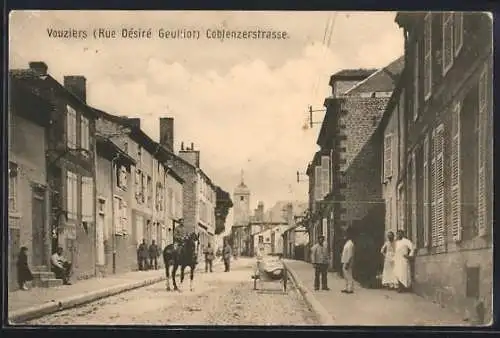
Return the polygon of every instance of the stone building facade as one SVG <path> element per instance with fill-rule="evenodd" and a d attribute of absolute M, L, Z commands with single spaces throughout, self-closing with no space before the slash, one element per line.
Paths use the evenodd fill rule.
<path fill-rule="evenodd" d="M 423 12 L 417 13 L 399 12 L 395 21 L 404 29 L 405 45 L 405 66 L 408 71 L 408 79 L 405 83 L 406 96 L 404 100 L 406 114 L 405 125 L 407 132 L 406 162 L 401 174 L 405 179 L 407 204 L 405 229 L 418 249 L 414 265 L 415 290 L 422 295 L 462 312 L 466 318 L 482 323 L 489 323 L 492 318 L 493 256 L 493 151 L 492 18 L 488 13 L 472 12 Z"/>

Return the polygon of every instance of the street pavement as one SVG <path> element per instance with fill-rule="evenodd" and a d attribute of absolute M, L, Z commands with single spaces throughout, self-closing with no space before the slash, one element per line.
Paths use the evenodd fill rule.
<path fill-rule="evenodd" d="M 49 288 L 34 288 L 27 291 L 19 290 L 8 293 L 8 316 L 10 322 L 17 322 L 57 311 L 79 305 L 83 303 L 126 291 L 139 287 L 153 284 L 164 280 L 165 276 L 164 268 L 159 270 L 141 271 L 136 271 L 113 275 L 102 278 L 93 278 L 85 280 L 73 281 L 72 285 Z M 218 259 L 214 264 L 214 270 L 223 270 L 223 263 Z M 200 262 L 197 267 L 196 274 L 204 273 L 204 262 Z M 240 264 L 246 264 L 244 260 L 234 260 L 232 264 L 236 267 Z"/>
<path fill-rule="evenodd" d="M 469 325 L 460 315 L 412 293 L 398 293 L 394 291 L 379 289 L 364 289 L 357 285 L 354 294 L 345 294 L 340 292 L 345 286 L 344 281 L 335 273 L 329 272 L 328 277 L 329 291 L 314 291 L 314 273 L 311 264 L 303 261 L 285 260 L 285 264 L 289 269 L 292 276 L 296 281 L 298 287 L 303 291 L 304 295 L 316 312 L 323 315 L 322 324 L 330 325 L 393 326 L 464 326 Z"/>
<path fill-rule="evenodd" d="M 253 290 L 253 283 L 251 276 L 254 271 L 254 260 L 242 258 L 232 262 L 232 271 L 223 273 L 223 267 L 218 264 L 213 273 L 202 273 L 195 275 L 194 290 L 189 291 L 189 281 L 185 281 L 180 292 L 166 292 L 164 281 L 145 287 L 106 298 L 78 307 L 54 313 L 26 323 L 26 325 L 125 325 L 129 324 L 142 325 L 314 325 L 318 323 L 315 314 L 310 310 L 300 294 L 293 286 L 289 285 L 288 292 L 284 293 L 279 282 L 262 283 L 260 290 Z"/>

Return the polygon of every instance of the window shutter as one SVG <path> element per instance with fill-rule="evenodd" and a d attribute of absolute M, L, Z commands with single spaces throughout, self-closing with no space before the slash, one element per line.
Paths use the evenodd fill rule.
<path fill-rule="evenodd" d="M 461 171 L 460 134 L 460 116 L 461 108 L 459 103 L 452 114 L 452 131 L 451 154 L 451 216 L 453 241 L 460 241 L 462 238 L 461 206 Z"/>
<path fill-rule="evenodd" d="M 131 232 L 130 231 L 130 229 L 128 219 L 128 206 L 126 202 L 124 200 L 122 203 L 122 214 L 121 216 L 123 221 L 122 222 L 122 230 L 126 230 L 127 233 Z"/>
<path fill-rule="evenodd" d="M 431 246 L 434 247 L 437 245 L 437 216 L 436 209 L 437 193 L 436 191 L 437 187 L 436 164 L 437 155 L 436 148 L 435 143 L 436 145 L 436 130 L 433 129 L 431 143 L 432 141 L 431 172 L 431 183 L 432 181 L 431 188 L 432 191 L 431 196 Z"/>
<path fill-rule="evenodd" d="M 329 156 L 322 156 L 321 164 L 322 176 L 322 197 L 326 196 L 330 191 L 330 160 Z"/>
<path fill-rule="evenodd" d="M 486 175 L 485 171 L 486 167 L 486 126 L 488 119 L 488 114 L 487 109 L 488 104 L 487 93 L 487 79 L 486 68 L 481 75 L 479 83 L 479 112 L 478 121 L 479 125 L 478 146 L 478 151 L 479 155 L 478 162 L 478 181 L 477 208 L 478 233 L 481 237 L 487 234 L 486 199 Z"/>
<path fill-rule="evenodd" d="M 454 51 L 456 57 L 459 53 L 462 47 L 463 43 L 463 12 L 456 12 L 455 11 L 453 20 L 454 46 Z"/>
<path fill-rule="evenodd" d="M 413 77 L 414 83 L 413 88 L 414 92 L 413 101 L 413 121 L 416 121 L 418 119 L 419 111 L 419 103 L 420 93 L 419 89 L 420 83 L 420 59 L 419 54 L 420 46 L 418 40 L 415 44 L 414 61 L 414 66 L 413 68 L 414 72 Z"/>
<path fill-rule="evenodd" d="M 384 178 L 387 179 L 391 177 L 392 175 L 392 136 L 393 135 L 389 134 L 385 136 L 384 141 Z"/>
<path fill-rule="evenodd" d="M 423 201 L 424 211 L 423 215 L 424 237 L 424 246 L 427 247 L 429 246 L 429 239 L 430 207 L 431 207 L 429 199 L 429 139 L 427 134 L 424 140 L 423 151 Z"/>
<path fill-rule="evenodd" d="M 322 190 L 321 175 L 322 171 L 321 166 L 316 166 L 315 169 L 315 174 L 314 178 L 315 182 L 314 192 L 315 196 L 315 200 L 317 200 L 318 201 L 322 199 L 321 192 L 322 194 Z"/>
<path fill-rule="evenodd" d="M 387 231 L 392 230 L 392 198 L 390 197 L 388 197 L 386 201 L 386 211 L 385 230 Z"/>
<path fill-rule="evenodd" d="M 453 45 L 453 12 L 445 12 L 441 15 L 443 15 L 443 19 L 442 50 L 442 55 L 443 75 L 447 73 L 447 72 L 451 67 L 453 63 L 454 52 Z"/>
<path fill-rule="evenodd" d="M 436 245 L 439 246 L 445 244 L 445 237 L 444 200 L 444 159 L 443 155 L 444 141 L 444 127 L 442 123 L 436 130 L 435 146 L 436 150 L 435 154 L 436 156 L 436 160 L 435 164 L 436 170 L 435 172 L 436 176 L 436 207 Z"/>
<path fill-rule="evenodd" d="M 411 183 L 411 204 L 410 202 L 411 210 L 411 216 L 412 238 L 413 242 L 419 244 L 417 241 L 417 214 L 416 210 L 417 202 L 417 196 L 416 171 L 417 165 L 416 167 L 416 162 L 415 149 L 411 155 L 411 161 L 412 165 L 411 166 L 412 170 Z"/>
<path fill-rule="evenodd" d="M 432 88 L 432 17 L 431 13 L 427 13 L 424 19 L 424 94 L 426 100 L 430 97 Z"/>
<path fill-rule="evenodd" d="M 93 181 L 91 177 L 82 177 L 81 185 L 82 203 L 82 220 L 88 222 L 93 222 Z"/>

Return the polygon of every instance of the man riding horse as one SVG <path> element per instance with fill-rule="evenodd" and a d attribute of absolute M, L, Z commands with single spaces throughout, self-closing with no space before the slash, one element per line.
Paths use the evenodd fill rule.
<path fill-rule="evenodd" d="M 174 248 L 175 252 L 179 254 L 182 247 L 190 234 L 188 232 L 185 228 L 183 219 L 179 219 L 179 224 L 175 227 L 174 231 L 173 240 Z M 198 263 L 197 258 L 198 260 L 198 244 L 195 248 L 195 260 L 196 264 Z"/>

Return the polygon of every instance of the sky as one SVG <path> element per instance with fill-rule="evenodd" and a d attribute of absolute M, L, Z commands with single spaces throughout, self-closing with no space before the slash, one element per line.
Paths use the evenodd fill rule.
<path fill-rule="evenodd" d="M 17 11 L 10 14 L 9 37 L 9 68 L 26 68 L 29 61 L 45 61 L 49 68 L 49 73 L 62 83 L 64 75 L 84 75 L 87 80 L 87 101 L 90 105 L 113 114 L 140 117 L 143 130 L 155 141 L 159 140 L 159 117 L 173 117 L 175 147 L 192 142 L 201 153 L 201 167 L 216 184 L 232 194 L 235 187 L 240 182 L 243 169 L 245 182 L 251 190 L 251 208 L 255 209 L 259 200 L 268 208 L 280 200 L 307 200 L 308 181 L 297 183 L 296 172 L 304 173 L 308 163 L 318 148 L 316 144 L 320 123 L 305 129 L 308 105 L 321 110 L 325 97 L 330 95 L 329 76 L 344 68 L 377 68 L 385 66 L 403 54 L 403 33 L 394 21 L 395 12 L 256 12 L 186 11 L 182 12 L 72 11 Z M 256 29 L 286 31 L 288 38 L 281 40 L 212 40 L 204 38 L 207 29 L 223 28 L 235 30 Z M 90 33 L 97 28 L 115 29 L 120 33 L 122 28 L 153 29 L 153 39 L 93 39 Z M 178 40 L 160 39 L 156 33 L 160 30 L 192 29 L 201 30 L 200 40 Z M 72 29 L 90 31 L 88 39 L 49 37 L 47 29 Z M 312 119 L 321 123 L 324 112 L 317 112 Z M 326 23 L 331 23 L 331 34 L 325 32 Z"/>

